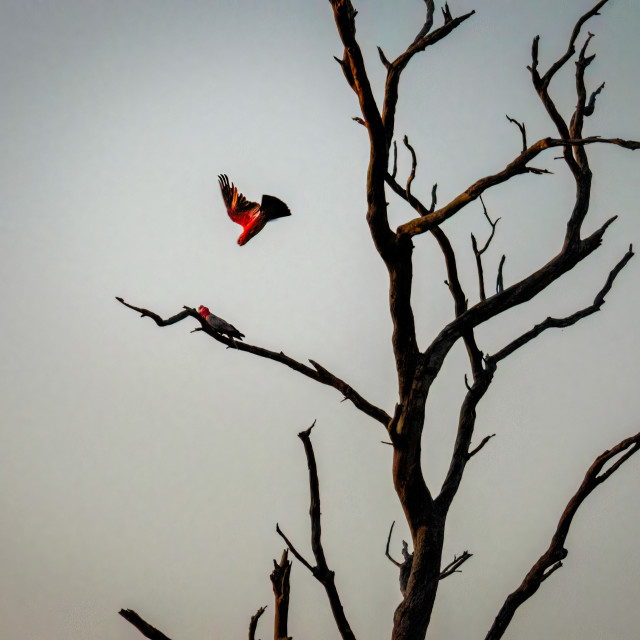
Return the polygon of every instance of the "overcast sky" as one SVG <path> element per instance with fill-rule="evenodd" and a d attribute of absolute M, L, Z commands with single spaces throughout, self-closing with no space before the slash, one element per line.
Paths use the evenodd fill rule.
<path fill-rule="evenodd" d="M 396 400 L 386 270 L 373 247 L 364 218 L 368 138 L 352 119 L 359 107 L 332 55 L 343 55 L 328 0 L 0 0 L 0 201 L 2 422 L 0 433 L 0 636 L 14 640 L 134 640 L 141 635 L 116 613 L 130 607 L 175 640 L 245 638 L 250 615 L 267 603 L 258 636 L 270 637 L 273 611 L 269 573 L 284 544 L 274 531 L 276 522 L 309 557 L 307 462 L 296 434 L 317 419 L 313 437 L 320 473 L 325 548 L 354 631 L 360 639 L 388 638 L 399 596 L 397 569 L 382 555 L 390 523 L 397 520 L 392 547 L 396 558 L 408 533 L 391 481 L 391 453 L 380 425 L 362 415 L 338 394 L 270 361 L 227 349 L 198 332 L 192 319 L 162 329 L 117 303 L 115 295 L 166 316 L 202 303 L 241 329 L 250 343 L 321 363 L 390 413 Z M 620 275 L 601 312 L 564 331 L 548 332 L 503 363 L 479 409 L 475 443 L 488 434 L 498 434 L 470 464 L 448 525 L 445 558 L 468 549 L 475 556 L 441 585 L 429 638 L 483 638 L 504 599 L 547 546 L 560 514 L 596 455 L 638 430 L 640 261 L 635 257 Z M 420 158 L 413 191 L 427 201 L 434 181 L 444 203 L 482 176 L 501 170 L 520 151 L 521 136 L 504 114 L 525 121 L 530 141 L 554 133 L 526 72 L 533 35 L 539 34 L 542 66 L 562 55 L 574 22 L 594 0 L 454 0 L 454 16 L 476 8 L 477 14 L 436 47 L 415 58 L 402 78 L 396 133 L 408 135 Z M 512 638 L 636 639 L 640 624 L 638 459 L 633 458 L 587 500 L 573 524 L 565 564 L 515 616 Z M 542 296 L 478 330 L 479 347 L 489 354 L 548 316 L 565 316 L 589 304 L 631 242 L 640 244 L 640 155 L 604 144 L 589 150 L 595 176 L 588 232 L 618 214 L 600 250 Z M 506 285 L 545 264 L 559 250 L 573 195 L 573 182 L 551 152 L 534 163 L 554 175 L 520 177 L 485 194 L 491 216 L 502 218 L 485 261 L 489 284 L 504 252 Z M 591 89 L 607 81 L 585 133 L 640 139 L 638 68 L 640 13 L 636 0 L 612 0 L 584 29 L 596 33 L 589 49 L 599 55 L 587 72 Z M 425 18 L 420 0 L 356 0 L 359 40 L 378 96 L 385 80 L 376 45 L 393 59 L 413 40 Z M 425 474 L 436 492 L 446 470 L 468 366 L 462 349 L 455 349 L 433 389 L 424 440 Z M 454 313 L 438 248 L 428 236 L 416 237 L 414 301 L 420 344 L 424 348 Z M 268 192 L 287 201 L 293 216 L 273 223 L 243 248 L 235 243 L 240 230 L 225 214 L 215 177 L 224 172 L 253 200 Z M 316 640 L 337 637 L 324 592 L 301 565 L 294 561 L 289 629 L 294 638 Z M 486 239 L 489 229 L 476 202 L 445 225 L 455 243 L 468 298 L 478 300 L 469 232 Z M 565 116 L 575 102 L 572 62 L 551 87 Z M 390 193 L 392 224 L 410 220 L 412 213 Z M 407 155 L 401 151 L 399 173 L 407 176 Z"/>

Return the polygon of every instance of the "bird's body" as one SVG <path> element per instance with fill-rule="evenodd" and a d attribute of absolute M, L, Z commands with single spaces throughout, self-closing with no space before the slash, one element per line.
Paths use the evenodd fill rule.
<path fill-rule="evenodd" d="M 216 332 L 220 334 L 225 335 L 233 341 L 235 339 L 241 340 L 244 338 L 244 334 L 239 331 L 232 325 L 221 318 L 211 313 L 207 307 L 202 305 L 197 308 L 198 313 L 202 316 L 210 327 Z"/>
<path fill-rule="evenodd" d="M 261 204 L 247 200 L 228 179 L 227 175 L 219 175 L 218 177 L 224 203 L 230 219 L 243 227 L 243 232 L 238 239 L 238 244 L 242 246 L 263 229 L 267 222 L 274 219 L 291 215 L 289 208 L 284 202 L 277 198 L 266 194 L 262 196 Z"/>

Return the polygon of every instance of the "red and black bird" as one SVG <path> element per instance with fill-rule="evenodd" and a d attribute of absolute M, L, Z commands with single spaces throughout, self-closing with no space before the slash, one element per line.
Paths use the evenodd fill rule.
<path fill-rule="evenodd" d="M 237 189 L 234 184 L 229 182 L 228 177 L 224 174 L 218 176 L 223 199 L 229 216 L 232 221 L 241 225 L 244 229 L 237 242 L 242 246 L 263 229 L 267 222 L 274 219 L 291 215 L 289 208 L 284 202 L 273 196 L 263 194 L 261 204 L 247 200 Z"/>

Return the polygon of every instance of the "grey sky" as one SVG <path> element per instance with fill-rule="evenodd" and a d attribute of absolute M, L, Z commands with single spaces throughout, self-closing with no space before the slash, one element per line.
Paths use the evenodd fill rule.
<path fill-rule="evenodd" d="M 367 132 L 351 120 L 359 107 L 332 56 L 342 52 L 328 1 L 0 0 L 0 223 L 3 422 L 0 431 L 0 636 L 14 640 L 132 640 L 141 636 L 115 612 L 130 606 L 175 640 L 244 637 L 251 614 L 269 603 L 258 635 L 269 636 L 273 604 L 268 574 L 283 548 L 275 522 L 303 549 L 308 549 L 308 490 L 304 454 L 296 433 L 313 422 L 322 491 L 325 547 L 358 638 L 388 638 L 399 595 L 396 568 L 382 556 L 390 522 L 396 520 L 395 555 L 408 534 L 391 484 L 389 447 L 379 444 L 386 434 L 335 393 L 270 362 L 222 348 L 185 322 L 162 330 L 116 303 L 114 295 L 167 316 L 200 303 L 237 326 L 252 344 L 319 361 L 388 412 L 394 407 L 394 376 L 385 269 L 374 250 L 364 221 Z M 636 257 L 621 274 L 602 311 L 568 330 L 543 336 L 503 365 L 480 409 L 476 439 L 498 433 L 471 465 L 449 524 L 446 556 L 468 549 L 475 556 L 441 586 L 430 638 L 483 638 L 500 604 L 547 545 L 559 515 L 596 454 L 638 430 L 639 268 Z M 540 33 L 542 65 L 561 54 L 576 18 L 593 5 L 592 0 L 456 0 L 451 10 L 478 13 L 436 48 L 414 59 L 402 82 L 396 133 L 408 134 L 420 157 L 415 191 L 426 195 L 435 181 L 444 202 L 479 178 L 502 168 L 520 151 L 520 135 L 504 114 L 526 121 L 530 141 L 553 133 L 526 72 L 532 36 Z M 517 615 L 510 633 L 515 638 L 635 639 L 640 625 L 637 541 L 639 459 L 634 459 L 591 496 L 574 522 L 565 565 Z M 640 245 L 639 156 L 605 146 L 589 151 L 596 176 L 588 230 L 619 214 L 597 254 L 542 296 L 479 331 L 481 348 L 490 353 L 549 315 L 562 316 L 589 304 L 631 241 Z M 486 194 L 490 214 L 503 217 L 485 265 L 491 274 L 506 252 L 505 279 L 512 283 L 548 260 L 558 250 L 574 188 L 552 153 L 537 162 L 555 175 L 521 177 Z M 607 83 L 586 129 L 589 134 L 640 138 L 639 11 L 635 0 L 612 0 L 586 28 L 595 33 L 589 86 Z M 414 38 L 425 15 L 419 0 L 356 0 L 360 43 L 378 93 L 385 81 L 375 47 L 394 57 Z M 454 352 L 434 390 L 424 442 L 426 477 L 438 487 L 446 467 L 467 366 L 461 349 Z M 415 310 L 423 346 L 452 316 L 441 256 L 430 237 L 416 237 Z M 294 215 L 271 224 L 245 248 L 235 245 L 239 230 L 225 215 L 215 177 L 224 171 L 252 199 L 269 192 L 286 200 Z M 291 634 L 311 640 L 337 637 L 322 590 L 297 562 L 292 570 Z M 484 239 L 489 229 L 475 204 L 449 223 L 467 290 L 476 293 L 469 231 Z M 566 113 L 574 102 L 571 65 L 552 87 Z M 394 225 L 412 215 L 390 194 Z M 407 156 L 401 152 L 399 172 L 406 176 Z"/>

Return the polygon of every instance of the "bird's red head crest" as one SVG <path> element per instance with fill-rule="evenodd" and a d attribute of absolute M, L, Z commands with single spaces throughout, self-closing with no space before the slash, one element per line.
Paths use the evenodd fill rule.
<path fill-rule="evenodd" d="M 206 319 L 207 316 L 210 315 L 210 311 L 206 306 L 200 305 L 197 310 L 198 312 L 202 317 Z"/>

